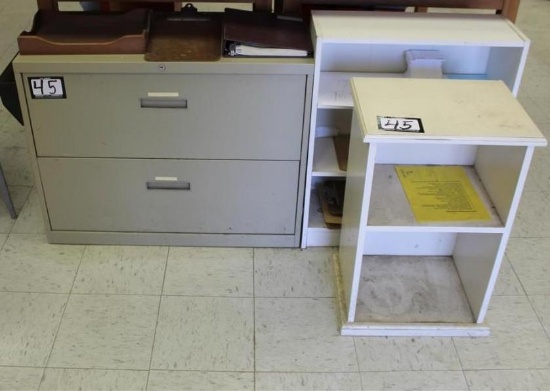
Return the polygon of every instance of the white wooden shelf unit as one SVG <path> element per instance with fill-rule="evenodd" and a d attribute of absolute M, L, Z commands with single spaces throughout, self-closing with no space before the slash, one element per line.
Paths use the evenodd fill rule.
<path fill-rule="evenodd" d="M 497 15 L 434 14 L 341 11 L 312 11 L 312 37 L 315 47 L 315 64 L 308 166 L 306 185 L 305 208 L 302 247 L 313 246 L 333 246 L 338 244 L 340 233 L 338 229 L 327 229 L 316 203 L 316 186 L 325 179 L 345 176 L 345 171 L 339 170 L 331 138 L 338 134 L 349 134 L 353 104 L 349 84 L 350 77 L 403 77 L 406 70 L 405 51 L 410 50 L 437 50 L 444 60 L 443 68 L 444 78 L 503 80 L 515 96 L 518 91 L 530 42 L 511 22 Z"/>
<path fill-rule="evenodd" d="M 351 82 L 355 105 L 353 116 L 340 247 L 335 263 L 341 309 L 342 335 L 393 335 L 480 336 L 489 334 L 489 329 L 482 325 L 498 274 L 535 147 L 546 145 L 546 140 L 502 81 L 476 81 L 354 78 Z M 420 223 L 416 221 L 400 181 L 396 174 L 395 165 L 462 165 L 491 217 L 486 221 L 458 221 L 442 223 Z M 379 130 L 377 116 L 421 118 L 425 133 L 410 133 Z"/>

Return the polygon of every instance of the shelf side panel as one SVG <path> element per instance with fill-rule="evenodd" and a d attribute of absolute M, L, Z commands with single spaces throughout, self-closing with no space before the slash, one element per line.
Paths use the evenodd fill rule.
<path fill-rule="evenodd" d="M 350 145 L 342 224 L 339 254 L 341 265 L 342 281 L 345 298 L 348 308 L 348 322 L 354 322 L 358 289 L 362 263 L 362 253 L 367 219 L 370 201 L 370 196 L 374 167 L 375 146 L 362 143 L 362 134 L 357 116 L 354 114 L 352 120 L 352 130 L 350 138 Z"/>
<path fill-rule="evenodd" d="M 471 234 L 463 233 L 458 235 L 454 253 L 454 261 L 476 322 L 482 322 L 487 308 L 487 302 L 491 296 L 492 287 L 490 285 L 492 275 L 498 273 L 502 257 L 502 251 L 499 251 L 502 244 L 503 234 Z"/>
<path fill-rule="evenodd" d="M 491 48 L 491 52 L 488 60 L 486 73 L 489 80 L 501 80 L 505 83 L 515 96 L 517 96 L 526 59 L 527 51 L 527 47 L 514 47 L 512 48 L 500 47 Z"/>
<path fill-rule="evenodd" d="M 523 188 L 527 173 L 528 161 L 525 165 L 526 157 L 527 147 L 519 146 L 479 146 L 475 166 L 477 172 L 503 223 L 507 226 L 511 227 L 513 218 L 509 220 L 511 210 L 515 197 L 519 198 L 521 191 L 516 191 Z"/>
<path fill-rule="evenodd" d="M 332 137 L 317 137 L 315 140 L 315 151 L 313 159 L 313 167 L 312 176 L 339 177 L 345 177 L 347 172 L 340 170 L 338 163 L 336 151 L 334 145 L 334 141 Z"/>

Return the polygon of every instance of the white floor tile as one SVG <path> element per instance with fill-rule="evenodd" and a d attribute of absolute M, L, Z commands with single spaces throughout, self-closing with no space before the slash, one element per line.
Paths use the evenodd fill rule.
<path fill-rule="evenodd" d="M 18 2 L 14 4 L 10 4 L 10 6 L 6 8 L 6 12 L 8 16 L 21 15 L 25 15 L 32 16 L 37 9 L 36 2 L 32 0 L 18 0 Z M 21 20 L 21 17 L 17 18 L 17 19 Z"/>
<path fill-rule="evenodd" d="M 168 251 L 168 247 L 126 246 L 86 246 L 73 289 L 73 293 L 124 294 L 159 295 L 161 294 Z"/>
<path fill-rule="evenodd" d="M 5 107 L 3 106 L 1 98 L 0 99 L 0 131 L 11 115 Z M 0 56 L 2 56 L 2 52 L 0 52 Z M 0 71 L 4 69 L 3 67 Z M 1 13 L 1 9 L 0 7 L 0 11 Z M 1 4 L 0 6 L 1 8 Z"/>
<path fill-rule="evenodd" d="M 528 95 L 529 88 L 524 85 L 520 86 L 520 91 L 518 95 L 518 99 L 525 110 L 529 116 L 537 126 L 550 122 L 550 118 L 547 112 L 541 105 L 539 100 L 535 98 Z M 541 154 L 541 149 L 537 149 L 534 155 Z"/>
<path fill-rule="evenodd" d="M 497 281 L 493 294 L 493 295 L 498 296 L 518 296 L 525 295 L 522 285 L 510 263 L 507 257 L 504 257 L 502 262 Z"/>
<path fill-rule="evenodd" d="M 171 371 L 163 371 L 151 370 L 147 391 L 165 391 L 169 390 L 192 391 L 206 390 L 211 391 L 237 391 L 254 390 L 254 374 L 251 372 L 225 372 Z"/>
<path fill-rule="evenodd" d="M 359 373 L 278 373 L 258 372 L 256 375 L 256 391 L 345 391 L 356 391 L 361 390 L 361 383 Z"/>
<path fill-rule="evenodd" d="M 0 43 L 7 44 L 11 42 L 16 42 L 17 36 L 26 28 L 28 23 L 32 17 L 33 11 L 26 13 L 15 11 L 10 5 L 2 14 L 3 18 L 1 18 L 3 34 L 1 40 L 0 38 Z M 18 1 L 14 3 L 15 7 L 19 7 L 22 1 Z"/>
<path fill-rule="evenodd" d="M 254 318 L 253 299 L 247 298 L 199 297 L 192 298 L 179 296 L 164 296 L 162 300 L 159 316 L 152 362 L 152 369 L 223 371 L 252 371 L 254 367 Z"/>
<path fill-rule="evenodd" d="M 71 295 L 48 365 L 50 367 L 77 368 L 118 369 L 129 369 L 142 370 L 149 369 L 150 360 L 160 297 L 146 296 L 125 296 Z"/>
<path fill-rule="evenodd" d="M 496 296 L 492 299 L 485 323 L 491 328 L 491 336 L 483 338 L 453 338 L 464 370 L 500 369 L 539 369 L 550 368 L 550 342 L 529 302 L 527 297 L 513 296 Z"/>
<path fill-rule="evenodd" d="M 244 248 L 184 248 L 172 247 L 169 252 L 168 263 L 163 293 L 167 295 L 200 296 L 249 297 L 253 297 L 253 250 Z"/>
<path fill-rule="evenodd" d="M 550 221 L 550 199 L 546 192 L 524 192 L 519 206 L 511 236 L 512 237 L 550 237 L 550 224 L 547 223 Z"/>
<path fill-rule="evenodd" d="M 332 256 L 336 249 L 331 248 L 309 248 L 305 250 L 295 249 L 256 249 L 254 253 L 254 280 L 256 297 L 335 297 L 335 281 L 332 266 Z"/>
<path fill-rule="evenodd" d="M 14 118 L 11 114 L 7 113 L 5 122 L 0 124 L 0 147 L 5 148 L 27 148 L 27 143 L 25 131 L 24 127 Z"/>
<path fill-rule="evenodd" d="M 528 295 L 550 295 L 550 238 L 526 239 L 528 238 L 513 238 L 509 241 L 506 253 L 508 258 L 525 290 Z"/>
<path fill-rule="evenodd" d="M 41 367 L 45 366 L 49 354 L 52 347 L 67 300 L 67 295 L 56 294 L 12 293 L 0 292 L 0 366 L 34 366 Z"/>
<path fill-rule="evenodd" d="M 360 371 L 383 371 L 458 370 L 462 369 L 451 338 L 442 338 L 420 337 L 416 338 L 404 337 L 356 337 L 355 339 Z"/>
<path fill-rule="evenodd" d="M 19 215 L 28 197 L 32 187 L 18 186 L 10 186 L 9 190 L 13 205 Z M 3 199 L 0 199 L 0 233 L 9 233 L 12 229 L 15 224 L 16 224 L 16 220 L 12 218 Z"/>
<path fill-rule="evenodd" d="M 424 391 L 468 391 L 468 387 L 462 371 L 394 371 L 390 372 L 365 372 L 361 373 L 363 390 L 405 391 L 421 390 Z"/>
<path fill-rule="evenodd" d="M 13 59 L 18 52 L 18 47 L 14 40 L 14 43 L 10 46 L 9 46 L 5 52 L 0 54 L 0 66 L 1 70 L 3 70 Z M 4 29 L 3 32 L 4 34 Z"/>
<path fill-rule="evenodd" d="M 0 367 L 0 391 L 23 391 L 38 390 L 39 385 L 43 370 L 42 368 L 7 367 Z"/>
<path fill-rule="evenodd" d="M 58 293 L 69 293 L 71 288 L 84 250 L 84 246 L 76 245 L 52 245 L 47 243 L 44 235 L 37 235 L 11 234 L 8 238 L 0 252 L 0 290 L 7 291 L 41 292 Z"/>
<path fill-rule="evenodd" d="M 535 311 L 539 319 L 547 333 L 550 337 L 550 295 L 544 295 L 546 296 L 538 295 L 528 297 L 533 305 Z"/>
<path fill-rule="evenodd" d="M 544 59 L 536 58 L 538 57 L 531 56 L 528 61 L 528 71 L 524 76 L 522 82 L 522 92 L 526 94 L 529 97 L 535 99 L 535 101 L 547 100 L 550 96 L 550 92 L 547 87 L 550 85 L 550 76 L 547 72 L 550 68 Z"/>
<path fill-rule="evenodd" d="M 546 390 L 550 389 L 550 370 L 494 370 L 490 371 L 465 371 L 465 376 L 471 391 L 484 390 L 519 391 L 517 390 Z"/>
<path fill-rule="evenodd" d="M 529 173 L 528 180 L 536 184 L 536 186 L 539 190 L 547 192 L 550 191 L 550 174 L 547 167 L 550 167 L 550 150 L 546 148 L 539 153 L 535 154 L 531 168 Z"/>
<path fill-rule="evenodd" d="M 358 372 L 354 343 L 352 338 L 340 336 L 335 299 L 327 298 L 261 298 L 256 300 L 256 370 L 270 372 Z"/>
<path fill-rule="evenodd" d="M 10 232 L 12 233 L 31 234 L 43 234 L 45 231 L 43 218 L 38 195 L 34 187 L 30 192 L 30 193 L 13 227 Z"/>
<path fill-rule="evenodd" d="M 40 385 L 40 391 L 66 391 L 79 390 L 102 391 L 126 391 L 130 390 L 135 391 L 144 391 L 146 387 L 148 372 L 144 371 L 116 370 L 75 369 L 66 369 L 46 368 L 42 381 Z"/>
<path fill-rule="evenodd" d="M 6 181 L 9 186 L 33 186 L 34 182 L 28 150 L 25 148 L 0 148 L 0 160 Z"/>

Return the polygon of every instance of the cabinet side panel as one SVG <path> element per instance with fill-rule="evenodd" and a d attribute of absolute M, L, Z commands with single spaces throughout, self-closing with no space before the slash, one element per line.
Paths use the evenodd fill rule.
<path fill-rule="evenodd" d="M 363 143 L 358 119 L 354 112 L 352 120 L 352 130 L 351 134 L 345 195 L 340 243 L 339 257 L 341 264 L 342 281 L 348 310 L 348 322 L 354 322 L 358 290 L 362 261 L 362 253 L 368 213 L 374 168 L 375 145 Z"/>
<path fill-rule="evenodd" d="M 527 147 L 519 146 L 479 146 L 475 165 L 477 172 L 499 215 L 503 224 L 512 224 L 514 221 L 508 221 L 515 196 L 518 203 L 527 173 L 528 161 L 525 165 Z"/>
<path fill-rule="evenodd" d="M 483 320 L 491 294 L 492 288 L 499 270 L 502 257 L 503 249 L 501 250 L 503 234 L 475 234 L 463 233 L 458 236 L 453 256 L 455 261 L 455 265 L 461 280 L 473 314 L 476 322 L 481 323 Z"/>
<path fill-rule="evenodd" d="M 519 89 L 525 61 L 525 57 L 527 53 L 527 48 L 523 47 L 514 47 L 510 48 L 504 47 L 496 47 L 491 49 L 491 51 L 487 65 L 487 78 L 493 80 L 503 80 L 504 82 L 513 93 L 515 95 L 517 95 Z"/>

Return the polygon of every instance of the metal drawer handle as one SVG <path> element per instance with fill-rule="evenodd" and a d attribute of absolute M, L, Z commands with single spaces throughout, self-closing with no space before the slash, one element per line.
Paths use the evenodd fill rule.
<path fill-rule="evenodd" d="M 190 182 L 183 181 L 163 180 L 155 180 L 153 181 L 147 181 L 146 183 L 147 189 L 152 190 L 185 190 L 189 191 L 191 188 Z"/>
<path fill-rule="evenodd" d="M 181 98 L 152 97 L 145 98 L 140 98 L 140 108 L 157 108 L 180 109 L 187 109 L 188 105 L 187 103 L 187 99 Z"/>

